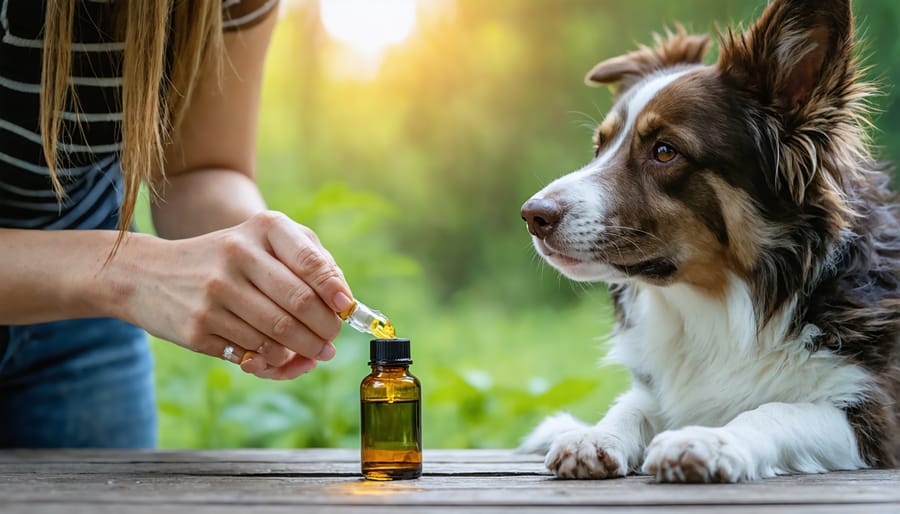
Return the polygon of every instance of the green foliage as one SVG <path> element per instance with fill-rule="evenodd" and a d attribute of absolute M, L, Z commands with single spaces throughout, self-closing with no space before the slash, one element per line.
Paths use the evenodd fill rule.
<path fill-rule="evenodd" d="M 622 370 L 597 368 L 596 360 L 602 353 L 592 335 L 579 339 L 561 335 L 561 326 L 567 334 L 599 334 L 608 331 L 608 316 L 597 316 L 605 303 L 603 290 L 591 291 L 583 304 L 556 310 L 551 308 L 512 312 L 470 302 L 446 308 L 427 307 L 422 317 L 422 293 L 411 287 L 413 294 L 398 298 L 395 310 L 409 314 L 394 318 L 413 342 L 413 371 L 423 383 L 424 440 L 427 447 L 510 447 L 545 415 L 564 407 L 587 419 L 598 417 L 626 381 Z M 346 328 L 337 340 L 338 356 L 302 378 L 287 382 L 265 382 L 242 373 L 237 366 L 189 352 L 168 343 L 155 341 L 161 426 L 161 444 L 165 447 L 279 447 L 334 446 L 355 447 L 358 443 L 358 384 L 369 371 L 367 338 Z"/>
<path fill-rule="evenodd" d="M 267 68 L 260 123 L 258 181 L 270 206 L 313 228 L 342 267 L 357 298 L 389 314 L 401 333 L 413 340 L 413 371 L 423 382 L 424 441 L 427 447 L 511 447 L 546 414 L 564 408 L 587 420 L 597 420 L 614 396 L 628 384 L 624 370 L 596 366 L 604 352 L 595 339 L 608 333 L 612 319 L 604 288 L 571 284 L 536 258 L 518 214 L 520 204 L 552 178 L 582 166 L 591 156 L 590 132 L 609 105 L 610 93 L 582 86 L 583 74 L 599 60 L 628 50 L 678 19 L 697 32 L 749 18 L 762 10 L 764 0 L 609 1 L 465 0 L 425 0 L 414 37 L 389 51 L 376 74 L 367 77 L 322 31 L 313 1 L 287 13 L 275 34 Z M 163 447 L 358 446 L 358 383 L 367 373 L 367 337 L 345 329 L 337 340 L 338 357 L 290 383 L 265 381 L 243 374 L 235 365 L 191 353 L 165 342 L 154 342 Z M 888 87 L 900 81 L 900 6 L 893 0 L 855 2 L 868 45 L 866 62 L 873 65 L 872 76 Z M 876 137 L 885 158 L 899 159 L 900 119 L 895 90 L 875 100 L 880 112 Z M 149 221 L 144 203 L 138 225 L 147 230 Z"/>
<path fill-rule="evenodd" d="M 474 288 L 451 303 L 436 300 L 418 266 L 398 252 L 388 236 L 395 217 L 390 206 L 371 193 L 358 193 L 331 183 L 295 205 L 295 214 L 325 224 L 334 223 L 334 235 L 325 244 L 338 256 L 348 277 L 360 285 L 355 294 L 364 301 L 387 310 L 403 335 L 413 339 L 414 372 L 423 383 L 424 440 L 427 447 L 510 447 L 544 416 L 565 406 L 586 418 L 596 418 L 626 381 L 621 370 L 599 370 L 595 362 L 603 354 L 593 339 L 609 330 L 608 305 L 604 289 L 583 290 L 584 302 L 558 308 L 551 305 L 521 309 L 514 303 L 497 304 Z M 165 342 L 155 341 L 162 447 L 355 447 L 358 443 L 358 383 L 367 374 L 368 338 L 345 327 L 337 341 L 338 356 L 307 375 L 292 382 L 265 382 L 243 373 L 235 365 L 192 353 Z"/>

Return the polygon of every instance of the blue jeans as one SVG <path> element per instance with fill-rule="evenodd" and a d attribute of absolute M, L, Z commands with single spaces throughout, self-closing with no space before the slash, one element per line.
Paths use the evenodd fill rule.
<path fill-rule="evenodd" d="M 20 326 L 0 326 L 0 447 L 34 448 L 45 447 L 155 447 L 157 434 L 152 362 L 146 334 L 140 329 L 122 321 L 109 318 L 71 320 Z"/>

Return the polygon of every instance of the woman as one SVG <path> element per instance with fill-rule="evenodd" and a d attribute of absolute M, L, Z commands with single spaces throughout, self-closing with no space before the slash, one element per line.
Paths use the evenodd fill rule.
<path fill-rule="evenodd" d="M 332 359 L 339 321 L 334 313 L 350 306 L 352 295 L 337 265 L 311 230 L 267 209 L 254 182 L 256 122 L 264 57 L 276 17 L 277 0 L 146 0 L 0 0 L 0 269 L 0 447 L 152 447 L 156 438 L 151 362 L 145 331 L 194 351 L 235 362 L 245 371 L 265 379 L 292 379 L 314 368 L 317 360 Z M 128 232 L 140 183 L 154 192 L 153 221 L 158 237 Z"/>

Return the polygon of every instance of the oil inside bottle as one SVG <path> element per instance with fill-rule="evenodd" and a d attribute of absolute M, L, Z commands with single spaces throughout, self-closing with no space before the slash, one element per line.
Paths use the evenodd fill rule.
<path fill-rule="evenodd" d="M 422 459 L 420 433 L 421 413 L 419 400 L 362 402 L 362 450 L 361 457 L 364 477 L 373 480 L 387 480 L 410 479 L 420 477 L 422 470 Z"/>

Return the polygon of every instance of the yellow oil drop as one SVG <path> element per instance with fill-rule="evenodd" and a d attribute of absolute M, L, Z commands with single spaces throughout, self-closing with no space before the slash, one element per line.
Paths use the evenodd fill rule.
<path fill-rule="evenodd" d="M 355 300 L 352 305 L 347 309 L 337 313 L 338 317 L 358 331 L 372 334 L 378 339 L 393 339 L 397 337 L 394 328 L 389 320 L 381 313 Z"/>
<path fill-rule="evenodd" d="M 382 323 L 380 320 L 374 320 L 371 326 L 371 332 L 377 339 L 393 339 L 396 337 L 394 327 L 388 319 Z"/>

